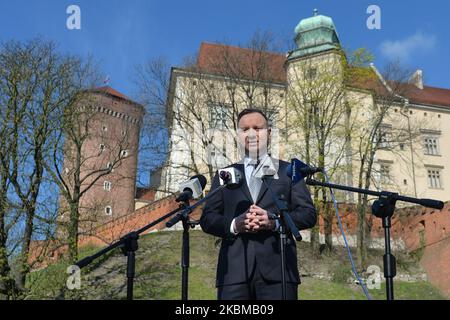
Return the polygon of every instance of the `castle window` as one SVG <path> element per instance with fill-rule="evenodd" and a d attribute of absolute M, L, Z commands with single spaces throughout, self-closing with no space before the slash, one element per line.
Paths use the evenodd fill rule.
<path fill-rule="evenodd" d="M 104 181 L 103 188 L 104 190 L 110 192 L 111 190 L 111 182 L 107 181 Z"/>
<path fill-rule="evenodd" d="M 382 149 L 390 149 L 391 146 L 390 143 L 392 137 L 391 134 L 391 126 L 389 125 L 382 124 L 379 129 L 379 137 L 378 135 L 379 143 L 379 148 Z"/>
<path fill-rule="evenodd" d="M 308 80 L 312 80 L 316 78 L 317 74 L 317 69 L 315 68 L 309 68 L 307 71 L 306 77 Z"/>
<path fill-rule="evenodd" d="M 381 132 L 380 137 L 380 148 L 385 149 L 387 149 L 389 147 L 389 143 L 388 136 L 387 132 Z"/>
<path fill-rule="evenodd" d="M 114 171 L 113 166 L 111 162 L 108 162 L 106 166 L 106 169 L 110 170 L 112 173 Z"/>
<path fill-rule="evenodd" d="M 112 214 L 112 207 L 110 206 L 106 206 L 105 209 L 105 214 L 109 216 L 113 215 Z"/>
<path fill-rule="evenodd" d="M 278 114 L 276 111 L 271 110 L 267 110 L 268 124 L 269 128 L 273 128 L 276 127 L 277 122 L 277 118 Z"/>
<path fill-rule="evenodd" d="M 123 158 L 127 157 L 129 155 L 128 150 L 122 150 L 120 153 L 120 157 Z"/>
<path fill-rule="evenodd" d="M 441 174 L 441 170 L 437 168 L 429 168 L 428 170 L 427 168 L 428 178 L 428 184 L 430 188 L 435 188 L 437 189 L 442 188 Z"/>
<path fill-rule="evenodd" d="M 438 140 L 438 138 L 434 137 L 426 137 L 424 140 L 424 144 L 425 154 L 430 155 L 439 155 Z"/>
<path fill-rule="evenodd" d="M 391 179 L 390 172 L 391 170 L 390 165 L 386 164 L 382 164 L 380 167 L 380 180 L 381 184 L 387 184 L 389 183 Z"/>
<path fill-rule="evenodd" d="M 213 104 L 209 106 L 210 114 L 210 128 L 224 129 L 226 128 L 227 118 L 227 110 L 226 106 L 218 104 Z"/>

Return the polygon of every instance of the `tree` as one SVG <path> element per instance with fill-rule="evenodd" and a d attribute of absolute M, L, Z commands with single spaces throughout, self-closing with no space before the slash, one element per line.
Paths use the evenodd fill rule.
<path fill-rule="evenodd" d="M 407 106 L 407 98 L 410 88 L 408 84 L 412 72 L 401 67 L 398 61 L 387 65 L 382 75 L 373 67 L 368 69 L 356 68 L 351 69 L 353 81 L 357 81 L 361 84 L 366 85 L 374 102 L 364 109 L 358 108 L 352 108 L 355 123 L 359 123 L 359 126 L 353 126 L 352 134 L 355 148 L 353 155 L 357 162 L 357 187 L 368 189 L 372 186 L 379 188 L 388 185 L 401 190 L 399 185 L 393 186 L 389 178 L 375 179 L 376 175 L 385 174 L 375 167 L 376 156 L 382 152 L 387 152 L 396 155 L 398 161 L 404 161 L 406 167 L 410 167 L 412 161 L 412 170 L 414 170 L 413 144 L 421 135 L 420 130 L 424 123 L 410 120 L 405 121 L 403 112 Z M 370 245 L 370 234 L 373 222 L 373 216 L 366 217 L 368 205 L 370 200 L 368 195 L 358 194 L 357 201 L 358 222 L 357 235 L 357 252 L 360 268 L 365 268 L 367 261 L 367 250 Z M 399 145 L 409 144 L 412 158 L 403 159 L 399 151 Z M 400 109 L 400 113 L 396 113 L 395 109 Z"/>
<path fill-rule="evenodd" d="M 348 171 L 347 158 L 348 143 L 347 134 L 349 124 L 347 120 L 350 105 L 355 103 L 348 95 L 347 81 L 346 77 L 348 65 L 347 58 L 342 51 L 340 51 L 316 57 L 309 57 L 291 63 L 288 70 L 288 96 L 287 100 L 288 108 L 293 114 L 291 125 L 288 129 L 292 135 L 288 138 L 293 146 L 292 153 L 300 155 L 306 162 L 325 168 L 330 179 L 336 176 L 347 176 Z M 315 205 L 324 221 L 325 245 L 326 250 L 332 250 L 332 239 L 333 213 L 330 206 L 326 188 L 320 187 L 315 187 L 313 192 Z M 311 245 L 316 253 L 319 248 L 319 225 L 311 230 Z M 325 182 L 325 176 L 319 175 L 320 180 Z M 349 182 L 342 178 L 341 182 Z"/>
<path fill-rule="evenodd" d="M 74 88 L 73 77 L 74 67 L 80 64 L 78 59 L 57 53 L 55 43 L 36 39 L 25 43 L 12 41 L 2 44 L 0 55 L 0 91 L 2 114 L 4 114 L 1 125 L 2 137 L 1 163 L 2 197 L 0 209 L 1 233 L 0 245 L 2 278 L 13 277 L 11 269 L 8 265 L 8 256 L 17 255 L 17 282 L 13 289 L 9 284 L 5 294 L 10 295 L 16 291 L 25 289 L 25 279 L 30 270 L 28 258 L 32 239 L 35 234 L 36 224 L 45 221 L 46 217 L 40 215 L 42 190 L 46 177 L 46 163 L 51 142 L 57 131 L 56 115 L 69 101 Z M 18 245 L 7 243 L 13 229 L 19 230 Z"/>
<path fill-rule="evenodd" d="M 94 73 L 90 62 L 85 63 L 77 57 L 60 54 L 54 43 L 38 38 L 24 43 L 13 41 L 3 43 L 0 49 L 0 106 L 3 116 L 0 123 L 1 136 L 0 165 L 1 189 L 0 212 L 0 287 L 4 296 L 15 298 L 20 293 L 25 295 L 25 280 L 32 267 L 29 260 L 32 240 L 53 233 L 56 227 L 56 207 L 48 205 L 55 202 L 58 193 L 50 194 L 50 190 L 54 190 L 50 165 L 53 146 L 61 135 L 60 117 L 63 112 L 79 95 L 80 90 L 84 89 Z M 10 265 L 15 262 L 15 269 Z"/>
<path fill-rule="evenodd" d="M 166 121 L 166 109 L 167 97 L 170 85 L 170 74 L 171 72 L 168 61 L 163 57 L 157 57 L 150 60 L 145 64 L 136 66 L 134 78 L 134 82 L 137 92 L 136 101 L 139 101 L 145 108 L 145 114 L 142 126 L 140 140 L 138 179 L 141 185 L 147 185 L 148 183 L 145 179 L 149 172 L 156 171 L 165 161 L 167 154 L 167 149 L 168 133 Z M 158 182 L 150 181 L 151 184 L 158 184 Z"/>

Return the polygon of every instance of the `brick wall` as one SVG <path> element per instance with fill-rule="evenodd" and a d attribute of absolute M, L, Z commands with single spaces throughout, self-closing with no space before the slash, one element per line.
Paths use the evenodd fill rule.
<path fill-rule="evenodd" d="M 168 213 L 178 208 L 179 204 L 175 200 L 175 196 L 169 196 L 137 210 L 131 214 L 126 215 L 99 226 L 91 231 L 91 235 L 84 236 L 80 238 L 80 246 L 91 244 L 100 245 L 110 244 L 125 234 L 143 227 L 152 222 L 162 217 Z M 165 223 L 174 216 L 168 218 L 148 230 L 144 234 L 157 230 L 166 229 Z M 191 215 L 191 219 L 197 219 L 201 214 L 201 208 L 197 208 Z"/>
<path fill-rule="evenodd" d="M 447 202 L 442 210 L 430 209 L 419 206 L 397 209 L 392 219 L 391 235 L 393 242 L 400 241 L 404 244 L 404 248 L 409 252 L 415 252 L 421 257 L 420 263 L 427 273 L 429 281 L 441 290 L 446 296 L 450 298 L 450 202 Z M 340 204 L 339 210 L 344 229 L 347 236 L 351 236 L 356 234 L 357 226 L 357 218 L 355 206 L 347 204 Z M 382 220 L 373 216 L 373 225 L 371 235 L 371 239 L 384 240 L 384 230 L 382 226 Z M 336 219 L 333 220 L 333 233 L 336 237 L 340 236 L 340 232 Z M 320 232 L 323 233 L 323 218 L 319 219 Z M 370 219 L 370 214 L 367 214 L 366 219 Z"/>
<path fill-rule="evenodd" d="M 450 202 L 447 202 L 442 210 L 431 209 L 420 207 L 416 207 L 399 210 L 396 220 L 399 222 L 395 225 L 394 236 L 402 238 L 408 251 L 417 251 L 421 257 L 420 263 L 427 273 L 429 281 L 441 290 L 450 299 Z"/>

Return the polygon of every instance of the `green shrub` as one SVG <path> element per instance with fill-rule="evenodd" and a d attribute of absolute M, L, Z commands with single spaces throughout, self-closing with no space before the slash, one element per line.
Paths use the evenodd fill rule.
<path fill-rule="evenodd" d="M 352 273 L 351 268 L 348 264 L 340 263 L 336 265 L 335 265 L 332 270 L 332 281 L 336 283 L 347 283 L 348 279 L 351 277 Z"/>

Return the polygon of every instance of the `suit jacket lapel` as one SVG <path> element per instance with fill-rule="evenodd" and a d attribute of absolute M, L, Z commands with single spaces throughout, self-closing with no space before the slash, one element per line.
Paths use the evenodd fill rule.
<path fill-rule="evenodd" d="M 265 183 L 263 182 L 262 182 L 258 197 L 257 198 L 256 204 L 258 204 L 260 200 L 261 200 L 268 189 Z M 270 184 L 270 180 L 268 183 Z"/>
<path fill-rule="evenodd" d="M 253 203 L 253 202 L 250 191 L 249 192 L 248 184 L 246 178 L 244 164 L 240 163 L 239 163 L 237 164 L 236 165 L 237 169 L 241 171 L 242 175 L 243 183 L 241 187 L 242 190 L 246 197 Z"/>

